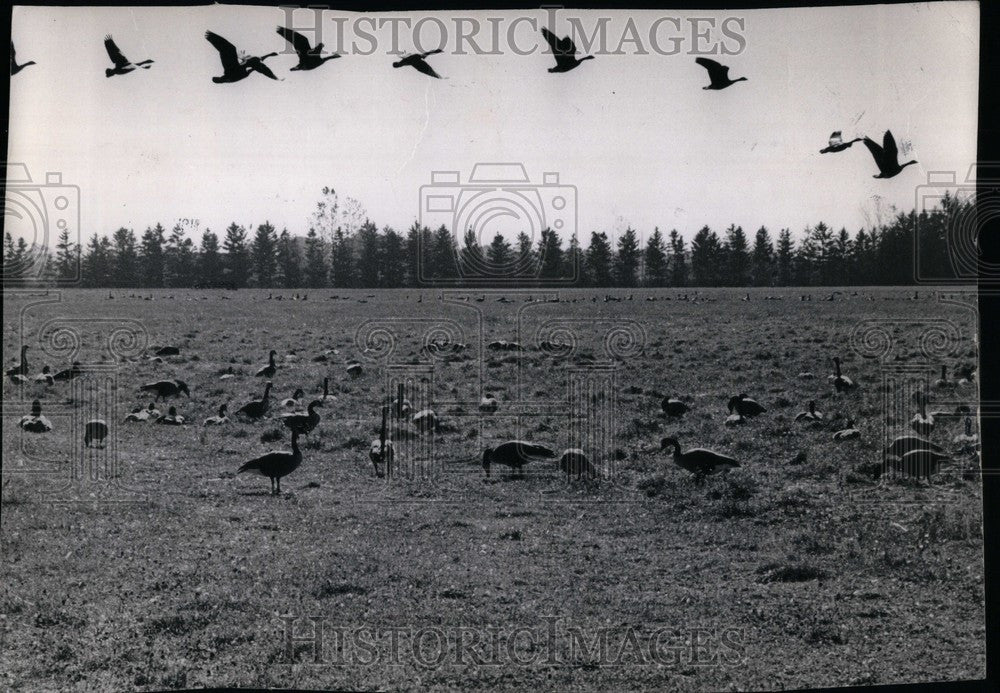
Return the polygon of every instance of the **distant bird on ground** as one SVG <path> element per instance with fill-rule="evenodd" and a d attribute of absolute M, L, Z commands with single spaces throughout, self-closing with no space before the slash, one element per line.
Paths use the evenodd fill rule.
<path fill-rule="evenodd" d="M 901 457 L 907 453 L 916 450 L 928 450 L 942 454 L 945 452 L 940 446 L 921 437 L 912 435 L 898 436 L 884 450 L 886 456 L 892 456 Z"/>
<path fill-rule="evenodd" d="M 595 470 L 583 450 L 576 448 L 564 450 L 558 464 L 559 468 L 568 476 L 575 476 L 579 479 L 585 477 L 590 478 L 594 478 L 596 474 Z"/>
<path fill-rule="evenodd" d="M 267 382 L 265 388 L 263 396 L 260 400 L 252 400 L 241 407 L 236 414 L 241 414 L 252 419 L 258 419 L 264 416 L 267 412 L 269 408 L 269 397 L 272 386 L 272 382 Z"/>
<path fill-rule="evenodd" d="M 37 64 L 33 61 L 29 61 L 19 65 L 16 61 L 16 51 L 13 42 L 11 42 L 10 59 L 10 72 L 11 76 L 15 75 L 28 66 Z"/>
<path fill-rule="evenodd" d="M 679 399 L 668 396 L 663 399 L 661 403 L 662 410 L 666 415 L 674 417 L 680 417 L 689 411 L 689 406 Z"/>
<path fill-rule="evenodd" d="M 424 60 L 431 55 L 442 53 L 444 49 L 436 49 L 423 53 L 405 55 L 399 60 L 393 63 L 394 68 L 409 66 L 424 74 L 428 75 L 435 78 L 442 79 L 442 77 Z"/>
<path fill-rule="evenodd" d="M 5 371 L 5 376 L 10 377 L 16 375 L 27 376 L 29 371 L 29 365 L 27 361 L 26 356 L 29 346 L 27 345 L 22 345 L 20 351 L 20 360 L 14 364 L 10 368 Z"/>
<path fill-rule="evenodd" d="M 394 451 L 393 442 L 390 440 L 384 440 L 384 453 L 383 450 L 383 442 L 379 439 L 374 439 L 371 443 L 369 454 L 370 458 L 378 472 L 391 466 L 394 459 Z M 379 465 L 383 465 L 380 470 Z"/>
<path fill-rule="evenodd" d="M 179 347 L 169 345 L 158 348 L 153 355 L 162 357 L 165 356 L 175 356 L 180 354 L 180 350 Z"/>
<path fill-rule="evenodd" d="M 273 80 L 278 79 L 264 63 L 267 58 L 274 57 L 278 53 L 270 53 L 260 57 L 250 56 L 241 60 L 234 45 L 224 38 L 208 30 L 204 37 L 217 49 L 223 68 L 223 75 L 211 78 L 214 83 L 232 83 L 240 81 L 249 76 L 251 72 L 255 71 Z"/>
<path fill-rule="evenodd" d="M 217 415 L 206 418 L 203 423 L 204 426 L 212 426 L 228 424 L 230 420 L 227 415 L 227 404 L 223 403 L 219 408 Z"/>
<path fill-rule="evenodd" d="M 106 69 L 106 77 L 110 77 L 116 75 L 123 75 L 135 70 L 138 66 L 144 69 L 149 69 L 151 65 L 154 61 L 149 59 L 133 64 L 123 55 L 111 36 L 107 35 L 104 40 L 104 44 L 108 54 L 115 67 Z"/>
<path fill-rule="evenodd" d="M 954 443 L 965 446 L 975 446 L 979 441 L 978 435 L 972 432 L 972 420 L 970 417 L 966 417 L 965 422 L 965 428 L 964 433 L 956 435 L 953 440 Z"/>
<path fill-rule="evenodd" d="M 289 71 L 305 71 L 317 68 L 327 61 L 342 57 L 337 52 L 327 56 L 322 56 L 323 43 L 318 43 L 315 47 L 311 46 L 309 40 L 303 35 L 293 30 L 282 27 L 277 27 L 276 32 L 291 44 L 298 56 L 299 63 Z"/>
<path fill-rule="evenodd" d="M 975 381 L 974 376 L 976 367 L 971 365 L 963 365 L 956 370 L 959 376 L 958 385 L 961 387 L 971 386 Z"/>
<path fill-rule="evenodd" d="M 269 379 L 273 378 L 276 372 L 276 368 L 275 357 L 277 352 L 273 350 L 269 351 L 269 357 L 268 364 L 260 368 L 255 374 L 258 377 L 265 377 Z"/>
<path fill-rule="evenodd" d="M 863 138 L 864 143 L 871 153 L 880 172 L 878 175 L 872 177 L 887 179 L 898 175 L 907 165 L 919 163 L 915 160 L 911 160 L 901 165 L 898 162 L 898 152 L 896 142 L 888 129 L 884 135 L 882 147 L 868 137 Z"/>
<path fill-rule="evenodd" d="M 697 448 L 682 453 L 681 447 L 677 439 L 672 437 L 664 437 L 661 442 L 661 450 L 673 448 L 673 460 L 678 466 L 695 475 L 696 484 L 703 483 L 705 476 L 727 471 L 740 466 L 735 459 L 707 449 Z"/>
<path fill-rule="evenodd" d="M 176 409 L 174 406 L 170 406 L 166 415 L 162 416 L 155 420 L 155 424 L 168 425 L 183 425 L 185 421 L 184 417 L 178 414 Z"/>
<path fill-rule="evenodd" d="M 910 420 L 910 428 L 920 435 L 926 436 L 932 432 L 935 426 L 934 416 L 926 412 L 926 406 L 929 398 L 925 395 L 920 400 L 920 411 Z"/>
<path fill-rule="evenodd" d="M 352 377 L 355 378 L 362 376 L 364 372 L 364 370 L 360 363 L 353 362 L 349 364 L 346 369 L 348 374 Z"/>
<path fill-rule="evenodd" d="M 153 392 L 156 394 L 154 401 L 163 398 L 179 396 L 182 392 L 190 398 L 190 393 L 188 387 L 184 381 L 176 380 L 163 380 L 145 384 L 139 387 L 140 391 Z"/>
<path fill-rule="evenodd" d="M 739 415 L 745 417 L 752 418 L 768 411 L 756 401 L 748 397 L 744 392 L 731 398 L 728 403 L 728 409 L 731 413 L 735 411 Z"/>
<path fill-rule="evenodd" d="M 837 441 L 855 439 L 860 437 L 860 430 L 856 428 L 854 419 L 849 419 L 844 429 L 836 431 L 833 435 L 833 440 Z"/>
<path fill-rule="evenodd" d="M 802 379 L 807 380 L 815 379 L 815 375 L 812 372 L 804 371 L 798 374 L 798 378 Z"/>
<path fill-rule="evenodd" d="M 291 398 L 287 398 L 281 402 L 281 405 L 286 408 L 296 408 L 300 406 L 300 400 L 304 395 L 304 391 L 301 389 L 296 389 Z"/>
<path fill-rule="evenodd" d="M 151 403 L 145 408 L 137 407 L 124 418 L 125 422 L 145 422 L 158 419 L 160 416 L 160 412 L 155 407 L 155 403 Z"/>
<path fill-rule="evenodd" d="M 804 420 L 809 421 L 814 421 L 823 420 L 824 416 L 821 412 L 816 411 L 815 405 L 816 407 L 815 401 L 810 401 L 809 406 L 807 411 L 800 412 L 795 418 L 796 421 L 800 421 Z"/>
<path fill-rule="evenodd" d="M 947 365 L 941 365 L 941 377 L 934 382 L 934 387 L 941 389 L 949 389 L 957 386 L 955 381 L 948 380 L 947 373 Z"/>
<path fill-rule="evenodd" d="M 843 151 L 851 147 L 855 142 L 862 141 L 863 138 L 858 138 L 848 141 L 843 141 L 841 131 L 835 131 L 830 136 L 828 146 L 820 150 L 821 154 L 838 152 Z"/>
<path fill-rule="evenodd" d="M 18 426 L 25 431 L 35 433 L 44 433 L 52 430 L 51 422 L 47 418 L 42 415 L 41 405 L 39 400 L 34 400 L 32 403 L 31 413 L 22 417 L 19 421 Z"/>
<path fill-rule="evenodd" d="M 273 495 L 280 494 L 280 479 L 295 471 L 300 465 L 302 461 L 302 456 L 297 443 L 298 433 L 293 431 L 291 437 L 292 452 L 274 451 L 248 461 L 240 467 L 237 473 L 250 472 L 255 472 L 270 479 L 271 483 L 271 490 Z"/>
<path fill-rule="evenodd" d="M 490 476 L 491 465 L 495 464 L 504 465 L 523 476 L 523 467 L 532 462 L 555 459 L 556 455 L 554 451 L 545 446 L 518 440 L 504 442 L 494 448 L 485 448 L 483 455 L 483 467 L 486 477 Z"/>
<path fill-rule="evenodd" d="M 740 81 L 748 81 L 745 77 L 734 79 L 729 79 L 729 67 L 707 58 L 700 57 L 696 59 L 696 63 L 703 67 L 708 71 L 711 82 L 710 85 L 703 87 L 704 90 L 719 90 L 724 89 Z"/>
<path fill-rule="evenodd" d="M 46 385 L 54 385 L 55 380 L 54 376 L 50 371 L 49 365 L 45 365 L 40 373 L 32 378 L 33 382 L 43 383 Z"/>
<path fill-rule="evenodd" d="M 570 36 L 560 38 L 543 26 L 541 32 L 552 51 L 557 65 L 547 70 L 551 73 L 567 72 L 577 67 L 585 60 L 593 59 L 594 55 L 588 55 L 578 59 L 576 55 L 577 49 Z"/>
<path fill-rule="evenodd" d="M 314 400 L 308 404 L 307 412 L 303 413 L 299 412 L 282 414 L 281 418 L 284 426 L 295 433 L 306 435 L 316 428 L 320 420 L 320 415 L 314 410 L 318 407 L 323 407 L 322 400 Z"/>
<path fill-rule="evenodd" d="M 833 360 L 835 367 L 835 372 L 828 377 L 828 381 L 831 382 L 838 393 L 854 390 L 857 385 L 849 378 L 842 375 L 841 368 L 841 362 L 839 357 L 834 357 Z"/>
<path fill-rule="evenodd" d="M 936 473 L 939 467 L 951 459 L 947 455 L 928 450 L 916 450 L 904 454 L 901 458 L 889 460 L 887 465 L 895 471 L 904 475 L 918 478 L 925 477 L 929 480 L 932 474 Z"/>
<path fill-rule="evenodd" d="M 495 413 L 499 407 L 498 401 L 490 394 L 487 394 L 482 397 L 478 407 L 480 412 L 489 413 Z"/>
<path fill-rule="evenodd" d="M 434 411 L 428 408 L 417 412 L 413 417 L 413 423 L 420 432 L 425 433 L 435 430 L 439 424 L 438 419 Z"/>
<path fill-rule="evenodd" d="M 741 425 L 745 425 L 749 420 L 740 414 L 735 412 L 727 417 L 724 423 L 726 427 L 732 427 Z"/>
<path fill-rule="evenodd" d="M 103 447 L 103 442 L 107 436 L 109 430 L 105 421 L 100 419 L 94 419 L 86 422 L 84 433 L 84 441 L 86 447 L 90 447 L 92 443 L 98 443 L 97 447 Z"/>

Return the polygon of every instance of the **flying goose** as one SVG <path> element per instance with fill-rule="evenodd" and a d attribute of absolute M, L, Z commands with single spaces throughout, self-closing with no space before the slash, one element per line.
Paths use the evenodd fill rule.
<path fill-rule="evenodd" d="M 833 361 L 835 365 L 835 373 L 828 376 L 828 381 L 832 382 L 835 388 L 838 393 L 853 390 L 857 385 L 849 378 L 842 375 L 841 368 L 841 362 L 839 357 L 834 357 Z"/>
<path fill-rule="evenodd" d="M 891 132 L 887 130 L 884 135 L 882 147 L 868 137 L 863 138 L 864 143 L 871 153 L 880 172 L 878 175 L 874 175 L 873 178 L 889 179 L 897 175 L 907 166 L 918 163 L 915 159 L 899 165 L 897 145 Z"/>
<path fill-rule="evenodd" d="M 41 405 L 39 400 L 34 400 L 32 403 L 31 413 L 22 417 L 19 421 L 18 426 L 25 431 L 35 433 L 44 433 L 52 430 L 51 422 L 42 414 Z"/>
<path fill-rule="evenodd" d="M 10 70 L 11 76 L 15 75 L 28 66 L 37 64 L 33 61 L 29 61 L 22 64 L 17 64 L 16 59 L 16 51 L 13 43 L 11 40 L 10 65 Z"/>
<path fill-rule="evenodd" d="M 286 399 L 281 402 L 281 406 L 287 408 L 298 408 L 300 405 L 300 399 L 304 396 L 304 392 L 301 388 L 295 390 L 292 397 Z"/>
<path fill-rule="evenodd" d="M 323 407 L 322 400 L 314 400 L 309 403 L 306 413 L 299 412 L 282 414 L 281 418 L 283 425 L 294 433 L 306 435 L 316 428 L 320 420 L 320 415 L 314 410 L 318 407 Z"/>
<path fill-rule="evenodd" d="M 541 32 L 551 49 L 556 62 L 555 66 L 547 70 L 551 73 L 567 72 L 579 66 L 584 60 L 593 59 L 594 55 L 588 55 L 578 59 L 576 56 L 577 48 L 569 35 L 562 38 L 558 37 L 546 28 L 542 27 Z"/>
<path fill-rule="evenodd" d="M 411 66 L 420 72 L 435 78 L 442 79 L 442 77 L 424 60 L 431 55 L 442 53 L 444 49 L 437 49 L 422 53 L 405 55 L 399 60 L 393 63 L 393 67 L 396 68 L 407 66 Z"/>
<path fill-rule="evenodd" d="M 276 53 L 270 53 L 259 57 L 253 56 L 247 57 L 241 60 L 234 45 L 224 38 L 208 30 L 204 37 L 217 49 L 223 68 L 223 75 L 211 78 L 214 83 L 232 83 L 240 81 L 249 76 L 251 72 L 255 71 L 273 80 L 279 80 L 264 63 L 265 59 L 278 55 Z"/>
<path fill-rule="evenodd" d="M 841 131 L 835 131 L 830 136 L 828 146 L 820 150 L 821 154 L 838 152 L 843 151 L 851 147 L 855 142 L 862 141 L 863 138 L 857 138 L 847 141 L 843 141 Z"/>
<path fill-rule="evenodd" d="M 800 412 L 795 418 L 796 421 L 800 421 L 804 420 L 811 421 L 816 421 L 823 420 L 824 416 L 821 412 L 816 411 L 815 406 L 815 401 L 811 400 L 809 403 L 808 411 Z"/>
<path fill-rule="evenodd" d="M 668 396 L 663 399 L 661 403 L 662 410 L 667 416 L 680 417 L 689 411 L 689 406 L 679 399 Z"/>
<path fill-rule="evenodd" d="M 595 470 L 583 450 L 576 448 L 564 450 L 558 464 L 559 468 L 568 476 L 575 476 L 579 479 L 585 476 L 588 478 L 594 478 L 596 474 Z"/>
<path fill-rule="evenodd" d="M 700 57 L 696 59 L 696 63 L 703 67 L 708 71 L 711 82 L 710 85 L 703 87 L 704 90 L 722 90 L 740 81 L 748 81 L 745 77 L 734 79 L 729 79 L 729 67 L 707 58 Z"/>
<path fill-rule="evenodd" d="M 229 419 L 227 415 L 227 404 L 223 403 L 219 408 L 217 416 L 212 416 L 205 419 L 203 423 L 204 426 L 208 426 L 223 425 L 229 423 Z"/>
<path fill-rule="evenodd" d="M 273 378 L 276 372 L 276 367 L 275 358 L 277 351 L 271 350 L 269 354 L 268 364 L 258 370 L 255 375 L 258 377 L 265 377 L 269 379 Z"/>
<path fill-rule="evenodd" d="M 327 56 L 322 56 L 323 43 L 318 43 L 315 47 L 311 46 L 309 40 L 303 35 L 290 29 L 278 26 L 276 32 L 292 45 L 298 57 L 298 64 L 290 69 L 290 71 L 299 71 L 312 70 L 320 66 L 327 61 L 341 57 L 337 52 Z"/>
<path fill-rule="evenodd" d="M 271 482 L 271 490 L 273 495 L 280 494 L 280 479 L 294 472 L 301 464 L 302 456 L 297 443 L 298 432 L 293 431 L 291 437 L 292 452 L 274 451 L 248 461 L 239 468 L 237 474 L 249 471 L 258 473 L 269 478 Z"/>
<path fill-rule="evenodd" d="M 186 396 L 190 397 L 190 393 L 188 387 L 184 381 L 173 379 L 175 380 L 163 380 L 145 384 L 139 387 L 140 391 L 151 392 L 157 393 L 153 401 L 163 398 L 180 396 L 178 395 L 183 392 Z"/>
<path fill-rule="evenodd" d="M 183 425 L 185 421 L 184 417 L 178 414 L 176 409 L 174 406 L 170 406 L 166 415 L 162 416 L 155 420 L 155 424 L 168 425 Z"/>
<path fill-rule="evenodd" d="M 757 402 L 749 397 L 745 392 L 731 398 L 728 403 L 728 410 L 732 413 L 734 412 L 744 417 L 751 418 L 766 412 L 767 410 Z"/>
<path fill-rule="evenodd" d="M 483 460 L 482 464 L 486 477 L 490 477 L 492 464 L 505 465 L 523 476 L 523 467 L 529 463 L 544 460 L 550 460 L 556 458 L 556 453 L 548 447 L 524 441 L 513 440 L 502 443 L 494 448 L 486 448 L 483 453 Z"/>
<path fill-rule="evenodd" d="M 29 371 L 29 366 L 26 357 L 27 352 L 29 348 L 28 345 L 22 345 L 20 351 L 20 361 L 13 364 L 13 366 L 5 371 L 5 376 L 12 377 L 15 375 L 27 376 Z"/>
<path fill-rule="evenodd" d="M 673 448 L 673 461 L 680 467 L 694 474 L 696 484 L 702 484 L 705 476 L 740 467 L 739 462 L 735 459 L 707 449 L 697 448 L 682 453 L 680 444 L 676 438 L 666 437 L 661 440 L 661 450 Z"/>
<path fill-rule="evenodd" d="M 98 447 L 103 447 L 102 443 L 105 439 L 108 433 L 108 427 L 105 421 L 101 419 L 93 419 L 86 423 L 84 431 L 84 441 L 86 447 L 90 447 L 92 442 L 98 443 Z"/>
<path fill-rule="evenodd" d="M 258 419 L 262 417 L 267 413 L 269 406 L 269 397 L 272 386 L 270 381 L 266 383 L 264 393 L 260 400 L 252 400 L 241 407 L 236 414 L 241 414 L 251 419 Z"/>
<path fill-rule="evenodd" d="M 106 69 L 106 77 L 110 78 L 115 75 L 123 75 L 135 70 L 138 66 L 148 70 L 154 61 L 149 59 L 133 64 L 123 55 L 115 43 L 111 35 L 107 35 L 104 40 L 104 44 L 108 54 L 115 67 Z"/>

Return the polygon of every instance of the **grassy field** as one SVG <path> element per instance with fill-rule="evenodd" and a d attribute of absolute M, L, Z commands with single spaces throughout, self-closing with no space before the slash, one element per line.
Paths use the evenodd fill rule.
<path fill-rule="evenodd" d="M 915 410 L 885 412 L 881 384 L 886 366 L 977 363 L 975 314 L 926 292 L 887 289 L 838 292 L 795 290 L 701 291 L 695 303 L 676 290 L 623 292 L 561 291 L 559 302 L 540 302 L 544 292 L 456 295 L 445 304 L 436 291 L 310 291 L 306 301 L 289 300 L 295 292 L 121 291 L 67 291 L 61 296 L 7 296 L 4 307 L 4 362 L 10 365 L 23 338 L 33 374 L 46 362 L 58 371 L 75 358 L 53 330 L 63 324 L 79 339 L 77 361 L 113 365 L 106 339 L 117 326 L 141 325 L 149 345 L 177 345 L 181 355 L 152 360 L 135 344 L 117 343 L 117 389 L 109 401 L 78 395 L 67 384 L 4 386 L 0 687 L 9 690 L 114 690 L 225 686 L 379 689 L 749 689 L 969 679 L 985 676 L 981 496 L 974 456 L 961 454 L 932 481 L 872 481 L 885 431 L 901 430 Z M 281 400 L 301 386 L 311 398 L 329 376 L 331 393 L 318 428 L 303 444 L 304 462 L 273 497 L 266 478 L 234 474 L 246 459 L 288 445 L 288 437 L 264 443 L 261 435 L 281 429 L 275 418 L 205 430 L 200 423 L 227 400 L 231 411 L 263 390 L 254 374 L 271 348 L 278 352 L 273 396 Z M 419 437 L 397 441 L 402 474 L 378 479 L 368 455 L 392 368 L 419 373 L 409 395 L 416 410 L 431 405 L 441 419 L 427 478 L 408 478 L 406 466 L 432 447 Z M 483 447 L 518 435 L 559 449 L 582 444 L 603 461 L 604 478 L 591 482 L 568 480 L 552 466 L 539 465 L 521 480 L 498 468 L 485 481 L 480 461 Z M 192 391 L 175 402 L 191 426 L 120 423 L 131 407 L 148 403 L 137 385 L 162 378 L 181 378 Z M 664 435 L 738 457 L 742 467 L 699 486 L 658 447 Z M 57 489 L 82 454 L 84 460 L 116 459 L 129 490 L 102 481 Z M 852 349 L 851 333 L 865 320 L 889 319 L 893 346 L 882 361 Z M 71 424 L 94 411 L 113 420 L 114 447 L 82 453 Z M 745 427 L 725 428 L 726 401 L 744 391 L 769 410 Z M 22 434 L 16 422 L 40 398 L 56 430 L 44 435 Z M 826 381 L 837 355 L 859 391 L 839 396 Z M 571 371 L 596 373 L 606 384 L 574 400 Z M 793 420 L 812 398 L 833 422 L 817 427 Z M 963 420 L 940 418 L 931 438 L 950 448 Z M 667 420 L 659 400 L 670 393 L 692 407 L 682 420 Z M 848 416 L 857 419 L 861 439 L 834 443 L 831 435 Z M 958 332 L 921 341 L 928 320 L 948 319 Z M 978 399 L 975 387 L 939 398 L 941 408 Z M 323 644 L 286 640 L 288 623 L 297 637 L 322 624 Z M 468 349 L 429 353 L 425 346 L 446 335 Z M 497 396 L 499 411 L 481 415 L 475 408 L 483 391 Z M 480 350 L 481 343 L 518 340 L 524 351 Z M 115 502 L 51 502 L 90 495 Z M 352 359 L 364 365 L 358 379 L 345 373 Z M 544 336 L 573 349 L 538 347 Z"/>

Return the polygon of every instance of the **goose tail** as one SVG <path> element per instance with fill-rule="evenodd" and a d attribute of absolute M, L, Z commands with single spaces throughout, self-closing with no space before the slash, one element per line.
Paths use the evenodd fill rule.
<path fill-rule="evenodd" d="M 237 474 L 249 471 L 254 471 L 260 469 L 260 459 L 256 459 L 247 462 L 238 469 Z"/>

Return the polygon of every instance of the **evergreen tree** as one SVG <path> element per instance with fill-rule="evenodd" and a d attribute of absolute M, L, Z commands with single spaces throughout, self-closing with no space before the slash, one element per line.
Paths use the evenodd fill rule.
<path fill-rule="evenodd" d="M 668 259 L 666 245 L 662 234 L 657 226 L 648 240 L 644 253 L 644 281 L 647 286 L 656 287 L 665 287 L 668 282 Z"/>
<path fill-rule="evenodd" d="M 161 224 L 157 223 L 155 227 L 146 229 L 141 240 L 140 261 L 142 286 L 146 288 L 160 288 L 164 286 L 165 266 L 164 252 L 165 240 L 165 231 Z"/>
<path fill-rule="evenodd" d="M 261 288 L 272 287 L 276 285 L 275 281 L 278 269 L 277 258 L 277 247 L 278 241 L 275 229 L 268 221 L 263 224 L 258 225 L 255 235 L 250 247 L 250 254 L 256 286 Z"/>
<path fill-rule="evenodd" d="M 717 234 L 705 225 L 693 238 L 691 246 L 691 269 L 695 286 L 718 286 L 721 280 L 720 263 L 722 256 L 722 248 Z"/>
<path fill-rule="evenodd" d="M 80 259 L 79 248 L 75 243 L 71 242 L 68 228 L 61 231 L 56 248 L 57 251 L 55 261 L 55 274 L 58 279 L 64 281 L 76 280 L 80 278 L 79 274 L 80 270 Z"/>
<path fill-rule="evenodd" d="M 168 286 L 179 288 L 190 287 L 193 283 L 195 264 L 193 241 L 185 236 L 185 229 L 183 224 L 179 222 L 173 228 L 167 241 L 164 253 L 165 275 L 165 280 Z"/>
<path fill-rule="evenodd" d="M 724 254 L 726 261 L 724 268 L 726 276 L 720 278 L 725 285 L 742 287 L 750 284 L 750 258 L 747 238 L 741 226 L 731 225 L 726 232 L 725 250 Z"/>
<path fill-rule="evenodd" d="M 639 243 L 636 231 L 629 226 L 619 240 L 617 246 L 617 251 L 614 261 L 614 271 L 616 286 L 621 287 L 633 287 L 637 285 L 637 277 L 640 259 Z"/>
<path fill-rule="evenodd" d="M 539 274 L 540 278 L 551 281 L 563 279 L 573 275 L 563 272 L 566 260 L 562 246 L 562 241 L 558 234 L 550 228 L 542 229 L 537 251 L 540 263 Z"/>
<path fill-rule="evenodd" d="M 675 229 L 670 232 L 670 257 L 671 277 L 670 282 L 673 287 L 683 287 L 688 285 L 688 261 L 684 238 Z"/>
<path fill-rule="evenodd" d="M 453 279 L 458 276 L 455 258 L 456 249 L 452 233 L 443 225 L 433 232 L 433 237 L 430 242 L 432 277 L 439 279 Z"/>
<path fill-rule="evenodd" d="M 485 261 L 482 248 L 479 244 L 477 235 L 473 228 L 468 228 L 464 234 L 462 247 L 459 253 L 459 260 L 463 273 L 467 276 L 477 276 L 482 274 Z"/>
<path fill-rule="evenodd" d="M 511 263 L 514 257 L 514 252 L 509 242 L 498 232 L 486 250 L 486 257 L 488 264 L 490 273 L 495 276 L 505 276 L 505 272 L 509 271 L 508 265 Z"/>
<path fill-rule="evenodd" d="M 325 257 L 324 243 L 314 228 L 310 227 L 305 243 L 305 283 L 308 288 L 321 288 L 326 286 L 328 272 Z"/>
<path fill-rule="evenodd" d="M 100 237 L 95 234 L 90 241 L 82 261 L 85 286 L 97 288 L 110 286 L 111 282 L 112 263 L 113 259 L 111 241 L 105 236 Z"/>
<path fill-rule="evenodd" d="M 585 286 L 589 284 L 589 278 L 587 274 L 586 261 L 586 257 L 584 252 L 580 246 L 578 237 L 575 233 L 571 236 L 569 244 L 564 257 L 564 263 L 562 272 L 562 276 L 573 280 L 573 286 Z"/>
<path fill-rule="evenodd" d="M 285 288 L 298 288 L 303 285 L 302 270 L 302 259 L 297 239 L 291 236 L 287 229 L 283 229 L 278 239 L 277 250 L 278 267 L 281 277 L 281 285 Z"/>
<path fill-rule="evenodd" d="M 592 232 L 590 245 L 586 253 L 586 271 L 591 285 L 599 287 L 609 287 L 613 285 L 613 261 L 611 245 L 605 232 Z"/>
<path fill-rule="evenodd" d="M 239 289 L 248 286 L 250 278 L 251 264 L 250 253 L 246 243 L 247 234 L 246 229 L 233 222 L 227 229 L 223 247 L 226 254 L 225 263 L 225 275 L 226 283 L 230 288 Z"/>
<path fill-rule="evenodd" d="M 752 267 L 753 285 L 759 287 L 771 285 L 774 280 L 774 252 L 772 243 L 769 233 L 763 225 L 756 233 L 752 256 Z"/>
<path fill-rule="evenodd" d="M 779 232 L 776 254 L 777 274 L 777 281 L 779 286 L 788 286 L 792 285 L 794 274 L 794 268 L 795 248 L 789 229 L 785 228 Z"/>
<path fill-rule="evenodd" d="M 359 229 L 357 234 L 359 243 L 358 272 L 359 285 L 364 288 L 377 288 L 381 282 L 380 273 L 381 257 L 381 242 L 376 225 L 367 219 Z"/>
<path fill-rule="evenodd" d="M 381 263 L 381 286 L 388 288 L 396 288 L 403 285 L 407 263 L 404 251 L 404 238 L 393 229 L 387 226 L 383 229 Z"/>
<path fill-rule="evenodd" d="M 534 278 L 538 276 L 537 256 L 530 237 L 523 231 L 518 234 L 516 241 L 516 250 L 512 259 L 515 264 L 515 269 L 508 273 L 516 277 Z"/>
<path fill-rule="evenodd" d="M 223 264 L 217 235 L 207 228 L 202 237 L 197 265 L 198 286 L 209 288 L 217 288 L 223 284 Z"/>
<path fill-rule="evenodd" d="M 114 257 L 114 265 L 113 284 L 117 287 L 136 287 L 140 285 L 139 278 L 140 265 L 137 241 L 133 230 L 122 227 L 115 232 L 113 237 Z"/>
<path fill-rule="evenodd" d="M 355 284 L 355 267 L 353 243 L 353 239 L 339 226 L 334 232 L 331 247 L 331 286 L 338 288 L 352 288 Z"/>

